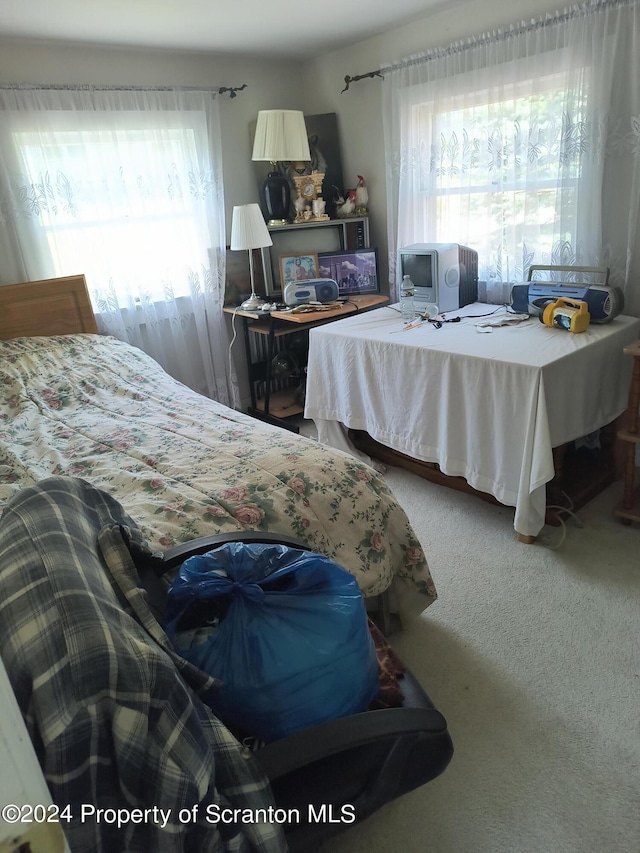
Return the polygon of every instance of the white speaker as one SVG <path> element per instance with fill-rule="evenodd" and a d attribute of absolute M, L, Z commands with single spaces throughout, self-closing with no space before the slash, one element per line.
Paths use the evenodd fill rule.
<path fill-rule="evenodd" d="M 332 279 L 314 279 L 303 282 L 297 282 L 286 284 L 284 291 L 284 302 L 289 306 L 293 306 L 310 302 L 328 303 L 337 300 L 339 295 L 339 290 L 337 282 Z"/>

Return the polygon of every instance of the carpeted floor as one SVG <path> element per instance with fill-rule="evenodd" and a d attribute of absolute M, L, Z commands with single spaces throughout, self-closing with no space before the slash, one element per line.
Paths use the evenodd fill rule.
<path fill-rule="evenodd" d="M 578 513 L 584 527 L 568 521 L 565 541 L 558 550 L 519 544 L 512 527 L 513 511 L 488 505 L 474 497 L 428 483 L 406 472 L 390 468 L 385 477 L 411 520 L 427 554 L 440 598 L 412 625 L 391 641 L 447 719 L 456 753 L 442 777 L 388 805 L 359 826 L 348 829 L 324 847 L 327 853 L 586 853 L 640 853 L 640 525 L 624 526 L 611 513 L 620 496 L 620 484 L 613 486 Z M 558 541 L 560 528 L 544 528 L 543 537 L 551 543 Z"/>

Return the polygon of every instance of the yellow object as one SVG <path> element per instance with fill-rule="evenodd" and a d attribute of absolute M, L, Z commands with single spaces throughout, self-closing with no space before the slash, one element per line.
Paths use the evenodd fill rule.
<path fill-rule="evenodd" d="M 590 316 L 587 303 L 582 300 L 572 300 L 562 297 L 546 306 L 541 317 L 543 323 L 548 326 L 561 328 L 576 333 L 584 332 L 590 324 Z"/>

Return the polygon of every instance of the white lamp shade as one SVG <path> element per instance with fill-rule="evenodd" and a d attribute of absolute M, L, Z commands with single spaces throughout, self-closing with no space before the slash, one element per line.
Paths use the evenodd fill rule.
<path fill-rule="evenodd" d="M 265 247 L 273 245 L 272 241 L 261 210 L 257 202 L 239 206 L 234 206 L 232 216 L 231 238 L 230 245 L 231 250 L 251 249 Z"/>
<path fill-rule="evenodd" d="M 252 156 L 252 160 L 276 162 L 281 161 L 310 161 L 311 157 L 309 148 L 307 132 L 303 112 L 291 110 L 267 110 L 258 112 L 257 122 Z"/>

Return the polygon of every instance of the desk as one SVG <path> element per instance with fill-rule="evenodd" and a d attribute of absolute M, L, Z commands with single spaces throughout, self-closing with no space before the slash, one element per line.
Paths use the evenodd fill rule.
<path fill-rule="evenodd" d="M 275 343 L 276 338 L 317 327 L 357 313 L 370 310 L 388 302 L 388 296 L 376 295 L 349 296 L 348 301 L 336 308 L 293 314 L 286 311 L 274 311 L 267 313 L 227 306 L 223 309 L 225 313 L 241 317 L 242 321 L 250 391 L 251 405 L 248 411 L 250 415 L 276 424 L 297 431 L 286 422 L 286 418 L 303 413 L 303 406 L 295 401 L 292 391 L 271 393 L 272 369 L 272 360 L 276 352 Z M 250 335 L 261 335 L 267 338 L 266 354 L 264 360 L 254 358 L 250 341 Z M 264 383 L 264 396 L 259 400 L 256 391 L 257 383 Z"/>
<path fill-rule="evenodd" d="M 592 325 L 581 335 L 543 326 L 536 318 L 481 334 L 472 315 L 486 314 L 496 307 L 475 303 L 456 313 L 466 315 L 459 324 L 447 324 L 438 329 L 428 323 L 404 332 L 398 313 L 387 306 L 310 332 L 305 416 L 316 421 L 320 437 L 327 434 L 326 422 L 366 431 L 375 441 L 418 460 L 437 464 L 444 474 L 464 478 L 473 488 L 492 495 L 502 504 L 515 507 L 514 528 L 523 537 L 537 536 L 545 522 L 546 486 L 554 477 L 553 448 L 593 432 L 618 417 L 627 407 L 631 365 L 622 348 L 639 337 L 640 319 L 620 316 L 608 324 Z"/>

